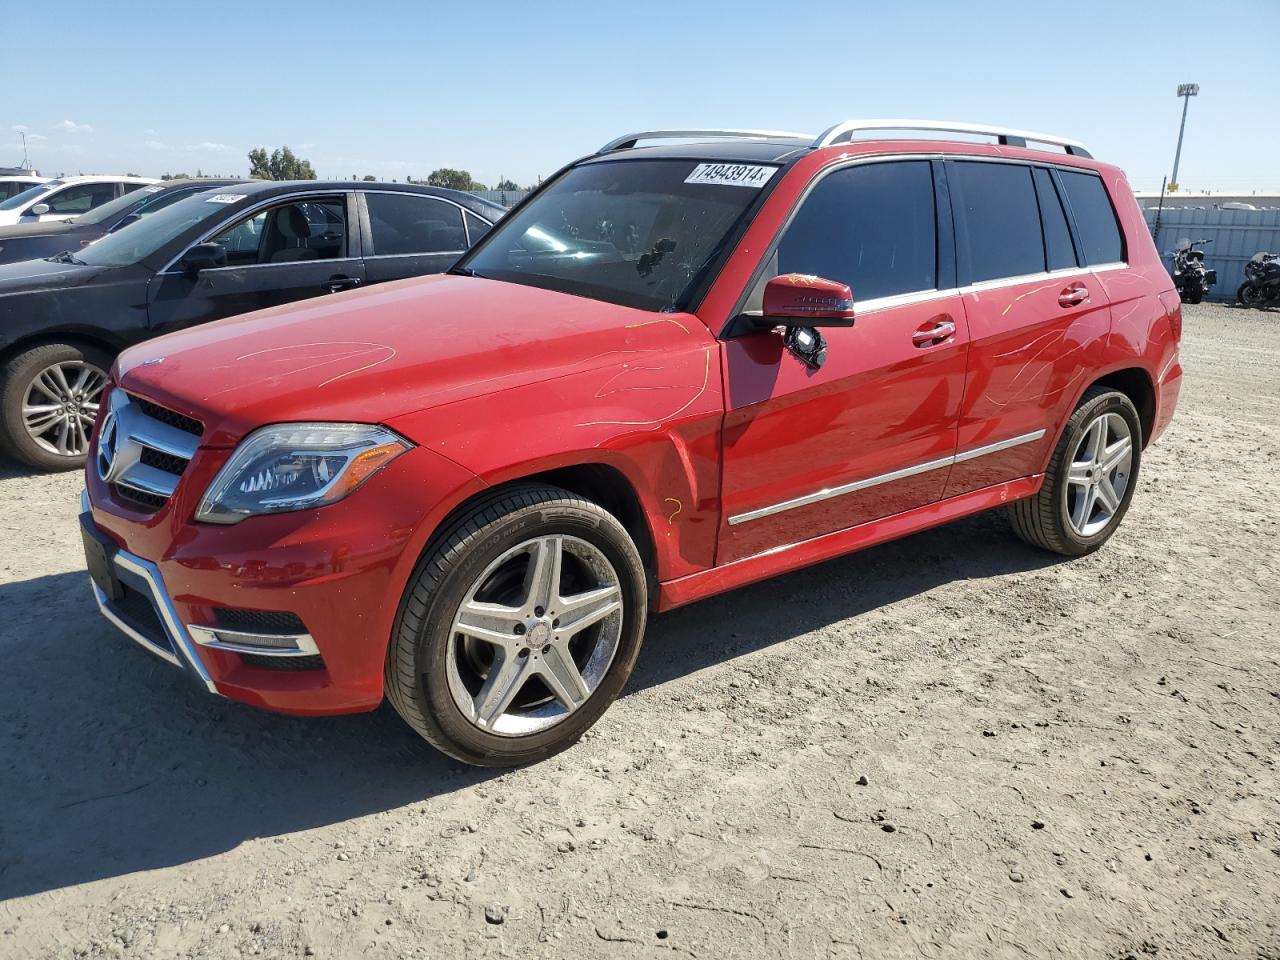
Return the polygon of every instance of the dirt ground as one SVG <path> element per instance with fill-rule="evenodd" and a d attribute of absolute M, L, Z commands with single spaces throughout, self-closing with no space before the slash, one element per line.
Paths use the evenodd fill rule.
<path fill-rule="evenodd" d="M 0 466 L 0 957 L 286 957 L 923 957 L 1280 958 L 1280 558 L 1276 483 L 1280 468 L 1280 315 L 1211 306 L 1187 309 L 1184 395 L 1172 430 L 1145 458 L 1138 494 L 1120 532 L 1099 554 L 1066 563 L 1016 542 L 999 514 L 981 516 L 653 619 L 631 687 L 583 743 L 544 765 L 501 774 L 464 768 L 422 747 L 391 712 L 326 720 L 290 720 L 208 696 L 100 620 L 91 600 L 76 528 L 79 476 L 35 476 Z"/>

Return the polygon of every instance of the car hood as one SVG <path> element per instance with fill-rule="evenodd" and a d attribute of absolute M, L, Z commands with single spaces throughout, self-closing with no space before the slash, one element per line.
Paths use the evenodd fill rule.
<path fill-rule="evenodd" d="M 627 361 L 627 355 L 666 349 L 698 339 L 711 342 L 711 334 L 697 318 L 687 314 L 659 314 L 527 286 L 472 277 L 437 275 L 390 283 L 226 319 L 156 339 L 126 351 L 118 361 L 117 378 L 121 386 L 206 423 L 205 446 L 231 446 L 257 426 L 277 422 L 316 421 L 384 422 L 413 412 L 504 389 Z"/>
<path fill-rule="evenodd" d="M 67 221 L 60 222 L 38 222 L 0 227 L 0 245 L 6 240 L 24 238 L 57 236 L 72 232 L 78 228 L 74 223 Z"/>
<path fill-rule="evenodd" d="M 39 259 L 0 264 L 0 305 L 5 297 L 37 291 L 62 288 L 90 283 L 105 272 L 117 268 L 92 266 Z"/>

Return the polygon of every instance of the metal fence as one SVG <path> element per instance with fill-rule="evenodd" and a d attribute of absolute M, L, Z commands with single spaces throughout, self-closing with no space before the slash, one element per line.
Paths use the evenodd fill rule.
<path fill-rule="evenodd" d="M 485 200 L 498 204 L 509 209 L 529 194 L 532 191 L 518 190 L 505 191 L 501 190 L 479 190 L 477 191 L 470 191 L 473 195 Z"/>
<path fill-rule="evenodd" d="M 1208 296 L 1212 300 L 1234 300 L 1238 288 L 1244 281 L 1244 264 L 1259 251 L 1280 252 L 1280 209 L 1240 210 L 1202 207 L 1198 208 L 1166 208 L 1159 214 L 1159 227 L 1155 243 L 1167 266 L 1171 268 L 1172 253 L 1178 240 L 1184 237 L 1194 240 L 1208 238 L 1213 242 L 1204 247 L 1206 266 L 1217 271 L 1217 282 Z M 1149 228 L 1155 229 L 1156 209 L 1143 210 Z"/>

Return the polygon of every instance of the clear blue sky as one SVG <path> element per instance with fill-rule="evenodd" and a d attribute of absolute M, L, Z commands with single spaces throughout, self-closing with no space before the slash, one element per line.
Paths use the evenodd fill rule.
<path fill-rule="evenodd" d="M 1192 101 L 1180 178 L 1185 189 L 1280 188 L 1280 137 L 1275 120 L 1280 77 L 1280 0 L 1074 0 L 1070 3 L 819 0 L 719 3 L 655 0 L 519 3 L 243 2 L 164 3 L 60 2 L 8 36 L 0 66 L 0 165 L 22 159 L 18 129 L 26 129 L 32 162 L 46 173 L 195 171 L 246 174 L 249 147 L 287 144 L 312 161 L 320 176 L 423 177 L 438 165 L 462 167 L 489 184 L 504 175 L 525 184 L 629 129 L 691 125 L 768 127 L 812 132 L 851 116 L 965 119 L 1065 134 L 1088 143 L 1099 157 L 1124 166 L 1136 188 L 1156 188 L 1171 167 L 1180 107 L 1176 83 L 1198 81 L 1202 94 Z"/>

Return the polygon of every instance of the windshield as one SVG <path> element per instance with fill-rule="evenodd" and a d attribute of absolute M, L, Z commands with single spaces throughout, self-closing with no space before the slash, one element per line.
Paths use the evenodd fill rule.
<path fill-rule="evenodd" d="M 79 224 L 97 224 L 105 222 L 112 222 L 118 216 L 122 215 L 135 205 L 157 192 L 165 188 L 161 186 L 150 186 L 126 194 L 100 206 L 76 218 L 75 222 Z"/>
<path fill-rule="evenodd" d="M 0 204 L 0 210 L 14 210 L 22 207 L 55 187 L 62 185 L 62 181 L 52 180 L 31 187 L 17 194 Z"/>
<path fill-rule="evenodd" d="M 460 271 L 494 279 L 531 285 L 653 311 L 686 310 L 702 276 L 724 248 L 727 238 L 776 169 L 772 166 L 700 163 L 689 160 L 628 160 L 590 163 L 573 168 L 516 213 L 499 222 L 481 246 L 460 264 Z"/>
<path fill-rule="evenodd" d="M 212 214 L 226 211 L 226 207 L 219 204 L 210 205 L 200 193 L 181 200 L 98 240 L 76 252 L 77 259 L 87 264 L 97 266 L 123 266 L 137 263 L 151 255 Z"/>

